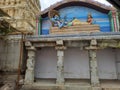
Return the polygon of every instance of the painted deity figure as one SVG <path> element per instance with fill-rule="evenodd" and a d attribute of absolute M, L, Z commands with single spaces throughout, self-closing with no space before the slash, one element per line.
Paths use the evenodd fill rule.
<path fill-rule="evenodd" d="M 56 14 L 56 15 L 53 16 L 53 18 L 51 18 L 51 20 L 54 24 L 54 26 L 56 26 L 60 28 L 64 27 L 66 24 L 65 20 L 60 18 L 60 16 Z"/>
<path fill-rule="evenodd" d="M 92 24 L 93 24 L 93 18 L 91 14 L 88 14 L 87 21 L 86 22 L 82 22 L 78 19 L 74 17 L 71 21 L 67 21 L 66 16 L 62 19 L 61 18 L 59 15 L 60 14 L 56 14 L 51 18 L 50 18 L 53 23 L 53 24 L 55 27 L 59 27 L 61 29 L 63 27 L 73 26 L 78 25 L 83 25 L 87 24 L 85 25 Z"/>
<path fill-rule="evenodd" d="M 93 18 L 91 14 L 88 14 L 87 22 L 90 24 L 93 24 Z"/>
<path fill-rule="evenodd" d="M 60 22 L 60 18 L 59 15 L 54 15 L 52 19 L 51 17 L 51 20 L 54 24 L 54 26 L 59 26 Z"/>

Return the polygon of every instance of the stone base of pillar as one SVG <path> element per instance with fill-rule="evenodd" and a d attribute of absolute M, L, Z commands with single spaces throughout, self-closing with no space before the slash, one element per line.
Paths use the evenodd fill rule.
<path fill-rule="evenodd" d="M 26 70 L 25 80 L 25 84 L 32 84 L 34 81 L 34 71 L 32 70 Z"/>
<path fill-rule="evenodd" d="M 92 87 L 91 90 L 102 90 L 102 88 L 100 87 Z"/>
<path fill-rule="evenodd" d="M 98 80 L 98 83 L 91 83 L 91 86 L 94 87 L 100 87 L 100 84 Z"/>
<path fill-rule="evenodd" d="M 64 82 L 66 81 L 62 80 L 60 81 L 56 80 L 56 84 L 63 85 L 64 85 Z"/>

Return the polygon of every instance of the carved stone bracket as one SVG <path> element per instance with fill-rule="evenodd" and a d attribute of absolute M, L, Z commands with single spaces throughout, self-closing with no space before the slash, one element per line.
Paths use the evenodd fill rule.
<path fill-rule="evenodd" d="M 98 44 L 96 40 L 92 39 L 94 40 L 91 40 L 90 45 L 84 48 L 87 50 L 94 50 L 101 49 L 96 45 Z"/>

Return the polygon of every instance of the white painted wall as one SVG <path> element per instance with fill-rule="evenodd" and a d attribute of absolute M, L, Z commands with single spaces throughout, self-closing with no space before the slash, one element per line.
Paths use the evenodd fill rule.
<path fill-rule="evenodd" d="M 57 54 L 55 48 L 42 48 L 41 50 L 37 50 L 36 60 L 35 69 L 35 78 L 56 78 L 57 66 Z"/>
<path fill-rule="evenodd" d="M 64 65 L 64 72 L 65 78 L 82 79 L 90 79 L 89 63 L 89 59 L 88 52 L 84 50 L 85 51 L 83 51 L 78 48 L 68 48 L 65 50 Z M 35 77 L 38 78 L 56 78 L 57 64 L 57 57 L 55 48 L 42 48 L 42 49 L 37 51 L 36 63 L 35 68 Z M 116 50 L 114 49 L 103 49 L 105 50 L 101 50 L 97 51 L 97 55 L 98 65 L 99 75 L 100 79 L 117 79 L 117 74 L 119 71 L 119 75 L 120 73 L 120 65 L 116 66 L 116 59 L 117 57 L 119 61 L 120 59 L 120 50 L 118 51 L 116 56 Z M 117 68 L 118 70 L 118 72 L 117 73 Z"/>
<path fill-rule="evenodd" d="M 116 61 L 117 69 L 118 79 L 120 79 L 120 49 L 116 49 L 117 60 Z"/>
<path fill-rule="evenodd" d="M 65 76 L 65 78 L 90 78 L 89 71 L 89 66 L 88 53 L 86 51 L 82 51 L 78 48 L 70 48 L 66 50 L 65 53 L 64 66 L 65 72 L 64 70 Z M 35 68 L 35 77 L 38 78 L 56 78 L 57 64 L 57 57 L 56 53 L 55 48 L 42 48 L 42 49 L 37 51 L 36 63 Z"/>
<path fill-rule="evenodd" d="M 113 49 L 106 49 L 102 50 L 99 50 L 97 53 L 98 67 L 99 78 L 102 79 L 117 79 L 116 65 L 115 50 Z"/>
<path fill-rule="evenodd" d="M 88 52 L 87 51 L 83 51 L 79 49 L 81 48 L 68 48 L 65 52 L 64 68 L 65 70 L 64 69 L 65 74 L 65 78 L 69 78 L 84 79 L 82 78 L 86 79 L 89 79 L 90 78 L 89 67 L 89 63 Z"/>

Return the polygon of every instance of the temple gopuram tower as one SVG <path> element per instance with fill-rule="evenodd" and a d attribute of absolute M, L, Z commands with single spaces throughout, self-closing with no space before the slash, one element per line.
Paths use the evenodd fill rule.
<path fill-rule="evenodd" d="M 36 16 L 39 12 L 40 8 L 40 5 L 39 0 L 0 0 L 0 8 L 10 16 L 10 18 L 3 17 L 5 18 L 10 22 L 12 26 L 16 28 L 16 29 L 25 33 L 33 33 L 35 32 L 36 24 Z"/>

